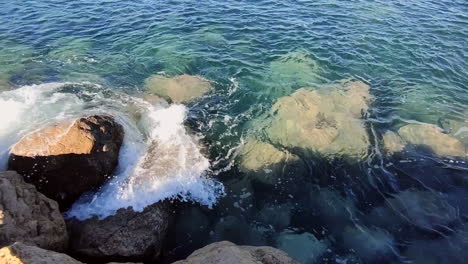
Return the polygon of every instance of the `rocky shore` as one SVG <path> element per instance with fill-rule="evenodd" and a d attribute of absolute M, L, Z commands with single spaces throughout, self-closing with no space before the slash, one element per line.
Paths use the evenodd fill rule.
<path fill-rule="evenodd" d="M 178 224 L 178 203 L 185 202 L 166 199 L 153 203 L 138 211 L 131 207 L 118 209 L 114 215 L 81 219 L 62 216 L 79 198 L 100 190 L 112 177 L 119 164 L 119 156 L 126 132 L 115 116 L 97 113 L 66 120 L 39 128 L 22 137 L 11 149 L 7 171 L 0 173 L 0 263 L 96 263 L 129 262 L 159 263 L 167 245 L 169 230 L 180 228 L 189 232 L 206 232 Z M 253 125 L 255 131 L 263 131 L 249 136 L 239 150 L 239 172 L 268 189 L 286 183 L 292 194 L 301 188 L 299 181 L 284 176 L 304 174 L 309 168 L 308 159 L 339 159 L 349 164 L 361 163 L 369 156 L 372 142 L 366 122 L 366 114 L 373 99 L 368 85 L 361 81 L 345 81 L 323 89 L 302 88 L 287 96 L 279 98 L 262 121 Z M 174 262 L 179 264 L 218 263 L 257 263 L 274 264 L 311 262 L 327 252 L 328 238 L 318 239 L 311 233 L 298 234 L 287 230 L 293 205 L 285 203 L 280 205 L 261 204 L 258 217 L 271 222 L 271 227 L 282 232 L 273 239 L 280 249 L 268 247 L 241 246 L 227 241 L 215 242 L 195 251 L 184 260 Z M 309 194 L 311 206 L 329 221 L 343 221 L 336 224 L 337 229 L 329 231 L 343 238 L 343 244 L 356 249 L 355 254 L 368 261 L 377 261 L 380 255 L 390 254 L 386 246 L 394 243 L 394 238 L 376 224 L 375 228 L 362 228 L 369 236 L 364 235 L 343 215 L 345 211 L 354 215 L 357 210 L 352 202 L 344 199 L 334 191 L 325 188 L 318 192 Z M 408 157 L 414 149 L 435 156 L 462 159 L 466 157 L 465 145 L 459 138 L 432 124 L 418 123 L 404 125 L 394 130 L 386 130 L 376 143 L 386 155 Z M 430 230 L 453 222 L 457 213 L 429 192 L 405 191 L 370 212 L 377 218 L 394 217 L 388 208 L 399 208 L 403 212 L 408 205 L 400 201 L 413 201 L 405 217 L 424 229 Z M 189 103 L 212 91 L 211 82 L 200 77 L 185 75 L 171 77 L 156 75 L 148 78 L 146 82 L 148 92 L 145 97 L 151 103 L 162 100 L 177 103 Z M 250 234 L 237 234 L 235 228 L 247 225 L 244 219 L 229 216 L 214 224 L 214 235 L 228 233 L 234 237 L 256 235 Z M 153 141 L 145 157 L 146 161 L 157 159 L 159 154 L 170 149 L 158 149 L 158 143 Z M 189 211 L 188 215 L 201 227 L 204 223 L 203 215 L 196 211 Z M 249 183 L 238 187 L 243 192 L 238 196 L 247 201 L 251 195 Z M 439 207 L 439 217 L 431 217 L 432 211 L 423 206 L 427 201 Z M 248 211 L 236 202 L 224 203 L 225 208 Z M 144 164 L 147 169 L 155 170 L 168 168 Z M 328 202 L 339 204 L 331 210 Z M 281 249 L 294 253 L 293 259 Z M 264 244 L 265 240 L 257 239 L 258 244 Z M 401 227 L 394 221 L 395 228 Z M 172 164 L 170 159 L 165 166 Z"/>
<path fill-rule="evenodd" d="M 109 180 L 118 165 L 119 153 L 125 134 L 123 127 L 114 117 L 106 114 L 97 114 L 63 121 L 40 128 L 24 136 L 11 149 L 7 171 L 0 173 L 0 263 L 12 264 L 85 263 L 143 262 L 152 263 L 159 261 L 162 250 L 165 246 L 168 228 L 172 224 L 176 210 L 173 201 L 165 200 L 149 205 L 141 211 L 136 211 L 130 207 L 119 209 L 115 214 L 102 219 L 97 217 L 86 219 L 68 218 L 64 219 L 63 213 L 81 196 L 99 190 L 104 183 Z M 229 242 L 218 242 L 196 251 L 186 260 L 179 263 L 219 263 L 220 259 L 225 263 L 297 263 L 280 250 L 268 247 L 248 247 L 238 246 Z M 157 75 L 148 79 L 149 98 L 160 97 L 176 103 L 187 103 L 211 90 L 211 83 L 196 76 L 183 75 L 170 78 Z"/>

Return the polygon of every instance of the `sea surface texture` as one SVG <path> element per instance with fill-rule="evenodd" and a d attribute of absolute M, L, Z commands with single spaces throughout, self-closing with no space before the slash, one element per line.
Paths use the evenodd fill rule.
<path fill-rule="evenodd" d="M 167 198 L 183 201 L 163 255 L 167 261 L 183 258 L 196 249 L 215 241 L 227 240 L 244 245 L 267 245 L 282 249 L 301 263 L 466 263 L 468 259 L 468 6 L 467 0 L 409 1 L 404 0 L 346 1 L 321 0 L 253 1 L 108 1 L 0 0 L 0 169 L 5 169 L 10 147 L 25 134 L 58 121 L 94 113 L 112 114 L 124 127 L 126 133 L 116 174 L 97 193 L 85 194 L 65 215 L 85 219 L 96 215 L 102 218 L 113 214 L 120 208 L 132 207 L 136 210 Z M 149 96 L 148 80 L 152 76 L 170 78 L 184 74 L 211 81 L 211 90 L 203 96 L 184 104 L 166 102 Z"/>

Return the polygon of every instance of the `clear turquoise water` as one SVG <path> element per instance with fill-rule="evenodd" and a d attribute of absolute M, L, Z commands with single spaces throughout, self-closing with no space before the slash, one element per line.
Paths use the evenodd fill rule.
<path fill-rule="evenodd" d="M 134 95 L 144 91 L 144 80 L 155 73 L 200 75 L 216 82 L 214 91 L 199 101 L 191 105 L 187 124 L 195 131 L 203 135 L 214 174 L 228 188 L 228 194 L 213 210 L 195 205 L 183 209 L 165 254 L 168 259 L 178 258 L 212 241 L 226 239 L 245 244 L 279 246 L 278 235 L 287 231 L 292 234 L 287 251 L 301 260 L 320 263 L 460 263 L 466 258 L 468 214 L 467 167 L 462 163 L 455 166 L 443 159 L 418 157 L 410 166 L 376 155 L 357 165 L 348 166 L 337 161 L 307 160 L 311 166 L 308 172 L 295 178 L 303 186 L 285 197 L 280 193 L 289 191 L 287 184 L 276 189 L 252 183 L 255 194 L 250 202 L 252 210 L 242 210 L 232 205 L 240 200 L 234 190 L 242 190 L 248 179 L 236 169 L 235 159 L 228 153 L 252 132 L 250 121 L 259 119 L 279 97 L 288 95 L 302 87 L 320 86 L 351 77 L 369 82 L 374 99 L 365 125 L 372 131 L 371 142 L 377 142 L 384 130 L 415 121 L 443 125 L 450 121 L 464 122 L 468 117 L 468 4 L 465 0 L 445 1 L 192 1 L 14 1 L 0 0 L 0 89 L 14 89 L 26 85 L 54 82 L 88 82 L 101 84 L 104 88 Z M 430 191 L 434 197 L 421 200 L 430 205 L 425 212 L 416 211 L 421 205 L 410 205 L 418 194 L 411 193 L 403 202 L 416 214 L 438 215 L 456 213 L 448 222 L 430 218 L 422 220 L 436 223 L 427 229 L 423 222 L 412 222 L 402 216 L 390 219 L 375 212 L 388 198 L 409 189 Z M 280 57 L 290 53 L 299 54 L 308 62 L 289 65 L 274 65 Z M 271 215 L 262 216 L 261 210 L 266 204 L 278 206 Z M 393 166 L 381 166 L 381 160 L 398 164 Z M 313 258 L 304 252 L 320 252 Z M 185 218 L 196 219 L 193 224 Z"/>

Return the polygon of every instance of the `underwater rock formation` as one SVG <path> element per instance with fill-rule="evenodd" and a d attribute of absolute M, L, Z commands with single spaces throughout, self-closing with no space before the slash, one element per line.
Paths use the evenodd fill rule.
<path fill-rule="evenodd" d="M 361 82 L 344 82 L 344 90 L 332 88 L 316 90 L 300 89 L 291 95 L 278 99 L 270 111 L 271 117 L 266 129 L 266 133 L 271 141 L 287 149 L 299 149 L 305 152 L 315 153 L 325 157 L 346 157 L 358 160 L 366 157 L 369 144 L 368 136 L 362 119 L 362 112 L 368 110 L 368 102 L 371 97 L 369 93 L 369 86 Z"/>
<path fill-rule="evenodd" d="M 124 132 L 122 126 L 115 121 L 112 117 L 95 115 L 79 119 L 75 121 L 66 121 L 34 132 L 25 136 L 12 148 L 8 166 L 10 170 L 15 170 L 24 176 L 26 181 L 34 184 L 40 192 L 57 201 L 62 209 L 68 208 L 82 193 L 96 189 L 111 175 L 118 163 L 119 151 L 123 141 Z"/>
<path fill-rule="evenodd" d="M 384 148 L 387 153 L 390 154 L 401 152 L 405 149 L 405 144 L 401 138 L 398 134 L 392 131 L 386 131 L 382 138 L 384 144 Z"/>
<path fill-rule="evenodd" d="M 325 253 L 328 246 L 326 242 L 316 239 L 315 236 L 309 233 L 296 234 L 289 231 L 283 231 L 278 237 L 276 242 L 279 249 L 283 250 L 295 259 L 302 263 L 309 264 L 316 263 L 319 257 Z"/>
<path fill-rule="evenodd" d="M 192 253 L 187 259 L 180 261 L 174 262 L 174 264 L 215 264 L 219 263 L 232 264 L 294 264 L 299 263 L 288 256 L 288 255 L 280 250 L 270 247 L 238 246 L 230 242 L 224 241 L 215 243 L 209 245 Z"/>
<path fill-rule="evenodd" d="M 259 141 L 255 139 L 249 139 L 242 148 L 240 155 L 240 162 L 239 167 L 242 172 L 247 173 L 255 179 L 263 183 L 272 185 L 278 183 L 282 175 L 287 173 L 298 172 L 298 170 L 304 170 L 305 166 L 298 156 L 293 154 L 286 150 L 280 150 L 274 147 L 273 145 Z"/>
<path fill-rule="evenodd" d="M 444 156 L 463 157 L 466 155 L 465 147 L 463 143 L 447 134 L 443 133 L 442 129 L 434 125 L 428 124 L 409 124 L 399 129 L 398 132 L 402 139 L 412 145 L 417 145 L 430 148 L 434 153 L 440 156 Z"/>
<path fill-rule="evenodd" d="M 197 98 L 211 91 L 212 87 L 210 82 L 198 76 L 193 76 L 185 74 L 181 75 L 178 75 L 170 78 L 162 75 L 156 75 L 149 77 L 146 81 L 146 86 L 149 93 L 155 94 L 162 97 L 175 103 L 189 103 L 193 101 Z"/>
<path fill-rule="evenodd" d="M 384 147 L 387 153 L 391 154 L 401 152 L 406 148 L 422 148 L 423 151 L 429 151 L 441 157 L 458 157 L 462 158 L 467 155 L 466 148 L 463 142 L 452 135 L 444 133 L 443 129 L 431 124 L 421 123 L 416 124 L 409 124 L 402 127 L 398 130 L 398 133 L 388 131 L 383 135 Z M 457 135 L 462 134 L 464 130 L 461 130 Z"/>
<path fill-rule="evenodd" d="M 37 191 L 33 185 L 25 183 L 22 176 L 12 171 L 0 172 L 0 247 L 7 246 L 15 242 L 21 242 L 47 249 L 62 251 L 66 250 L 68 243 L 68 236 L 64 220 L 59 211 L 58 204 Z"/>

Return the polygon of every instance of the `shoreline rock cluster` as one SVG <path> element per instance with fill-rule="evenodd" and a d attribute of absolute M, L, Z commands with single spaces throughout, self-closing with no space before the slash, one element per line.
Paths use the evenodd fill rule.
<path fill-rule="evenodd" d="M 172 224 L 175 208 L 171 201 L 161 201 L 147 207 L 141 212 L 137 212 L 130 208 L 122 208 L 114 215 L 101 219 L 95 217 L 81 221 L 75 218 L 65 220 L 62 213 L 70 207 L 81 195 L 98 190 L 112 175 L 118 164 L 119 152 L 122 145 L 125 132 L 123 128 L 111 115 L 93 115 L 71 120 L 67 120 L 35 131 L 23 137 L 12 149 L 8 165 L 10 171 L 0 172 L 0 263 L 62 263 L 77 264 L 85 262 L 94 263 L 105 263 L 109 261 L 137 261 L 152 262 L 158 259 L 164 246 L 168 228 Z M 225 260 L 231 263 L 298 263 L 280 250 L 268 247 L 241 247 L 228 242 L 219 242 L 208 246 L 195 252 L 186 260 L 179 263 L 214 263 L 218 260 Z M 210 83 L 197 77 L 184 75 L 172 78 L 158 76 L 156 80 L 152 79 L 149 83 L 157 88 L 169 86 L 179 89 L 178 93 L 185 94 L 184 89 L 190 89 L 194 91 L 191 96 L 182 98 L 162 94 L 158 96 L 169 96 L 174 103 L 188 102 L 210 90 Z M 162 77 L 162 84 L 158 83 Z"/>

